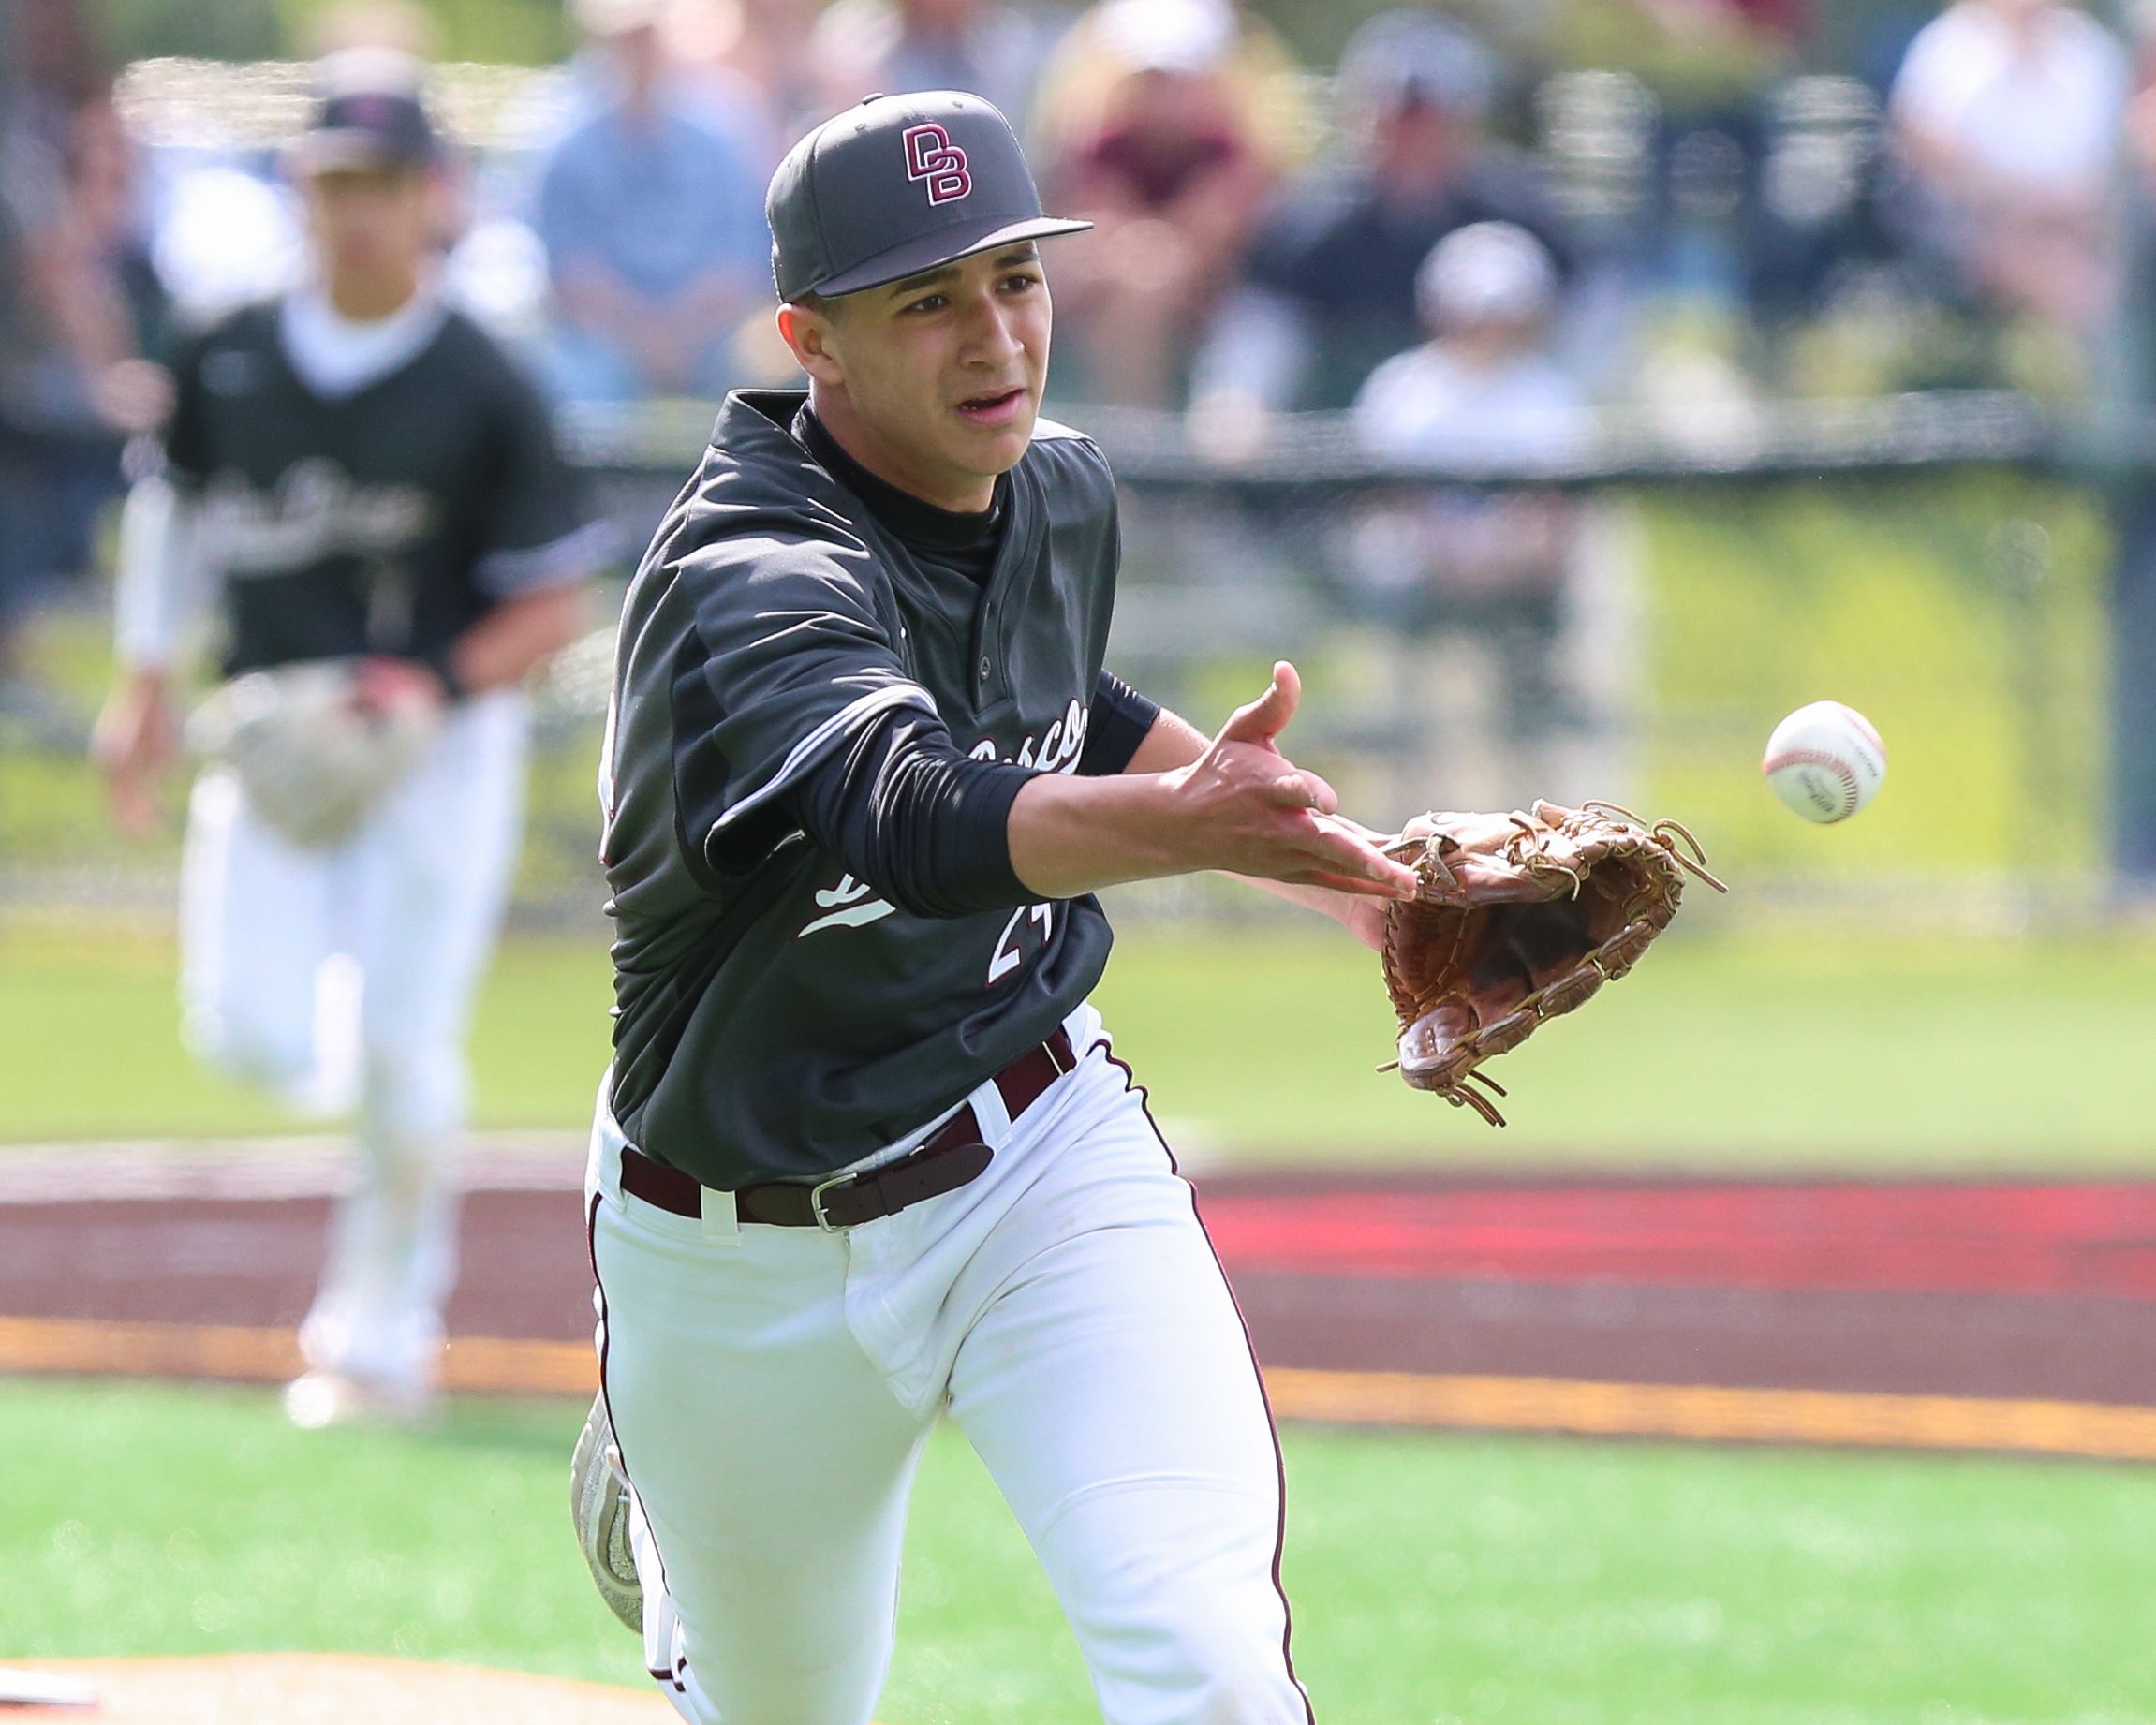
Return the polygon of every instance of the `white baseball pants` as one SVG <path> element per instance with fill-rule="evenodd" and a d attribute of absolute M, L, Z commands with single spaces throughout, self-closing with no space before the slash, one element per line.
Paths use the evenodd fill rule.
<path fill-rule="evenodd" d="M 455 1143 L 465 1111 L 465 1040 L 468 1013 L 508 897 L 520 833 L 528 705 L 519 690 L 486 693 L 452 711 L 431 749 L 345 842 L 322 850 L 297 847 L 260 818 L 229 771 L 208 770 L 194 786 L 183 859 L 180 921 L 183 1021 L 189 1045 L 214 1065 L 311 1112 L 360 1111 L 356 1176 L 335 1212 L 322 1280 L 300 1337 L 309 1365 L 398 1388 L 429 1387 L 442 1339 L 442 1311 L 455 1275 Z"/>
<path fill-rule="evenodd" d="M 690 1725 L 866 1725 L 893 1653 L 903 1519 L 916 1463 L 933 1422 L 946 1409 L 981 1454 L 1042 1562 L 1081 1646 L 1109 1725 L 1307 1725 L 1309 1705 L 1289 1662 L 1287 1606 L 1277 1578 L 1283 1510 L 1278 1452 L 1246 1333 L 1184 1183 L 1088 1006 L 1067 1024 L 1082 1059 L 1012 1125 L 992 1084 L 969 1098 L 996 1159 L 967 1187 L 840 1233 L 734 1222 L 724 1194 L 708 1194 L 701 1222 L 621 1193 L 618 1132 L 600 1101 L 588 1194 L 603 1387 L 634 1500 L 648 1665 Z M 862 1165 L 904 1154 L 939 1120 Z"/>

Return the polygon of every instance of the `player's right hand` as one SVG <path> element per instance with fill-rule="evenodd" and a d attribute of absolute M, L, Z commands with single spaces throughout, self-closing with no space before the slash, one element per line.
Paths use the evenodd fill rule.
<path fill-rule="evenodd" d="M 161 786 L 178 752 L 179 725 L 161 675 L 139 672 L 124 680 L 109 699 L 94 729 L 91 756 L 105 778 L 112 818 L 117 829 L 128 837 L 145 837 L 158 826 Z"/>
<path fill-rule="evenodd" d="M 1410 898 L 1418 890 L 1414 872 L 1382 854 L 1363 828 L 1337 817 L 1338 796 L 1320 775 L 1293 766 L 1277 745 L 1300 702 L 1300 680 L 1292 663 L 1277 662 L 1268 689 L 1234 713 L 1197 761 L 1164 776 L 1196 865 L 1259 877 L 1328 888 L 1366 896 Z"/>

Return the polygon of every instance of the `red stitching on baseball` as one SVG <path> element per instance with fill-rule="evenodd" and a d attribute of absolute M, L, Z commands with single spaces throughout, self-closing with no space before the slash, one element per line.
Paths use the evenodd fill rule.
<path fill-rule="evenodd" d="M 1770 777 L 1786 766 L 1809 764 L 1825 768 L 1833 772 L 1842 782 L 1849 802 L 1844 813 L 1853 812 L 1859 798 L 1859 786 L 1853 770 L 1843 760 L 1826 752 L 1813 749 L 1794 749 L 1771 756 L 1763 764 L 1763 773 Z"/>
<path fill-rule="evenodd" d="M 1843 703 L 1831 703 L 1839 709 L 1839 715 L 1850 722 L 1883 758 L 1885 752 L 1883 742 L 1876 729 L 1863 715 Z"/>

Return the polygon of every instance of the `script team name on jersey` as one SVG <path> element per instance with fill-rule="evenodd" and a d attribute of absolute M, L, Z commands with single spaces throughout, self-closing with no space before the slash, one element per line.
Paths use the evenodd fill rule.
<path fill-rule="evenodd" d="M 1012 764 L 1061 774 L 1073 774 L 1083 752 L 1090 707 L 1073 698 L 1062 717 L 1053 721 L 1038 738 L 1028 733 L 1010 760 Z M 816 889 L 813 901 L 821 913 L 800 929 L 796 939 L 831 928 L 864 926 L 893 913 L 895 907 L 849 873 L 832 887 Z M 1007 922 L 991 957 L 986 981 L 990 987 L 1022 966 L 1028 945 L 1044 944 L 1052 935 L 1056 906 L 1051 901 L 1017 907 Z M 976 760 L 996 760 L 999 755 L 993 740 L 982 739 L 968 753 Z"/>
<path fill-rule="evenodd" d="M 433 528 L 436 506 L 424 488 L 406 484 L 365 484 L 355 480 L 333 460 L 316 458 L 296 462 L 281 475 L 273 490 L 263 490 L 227 474 L 219 476 L 205 491 L 202 517 L 206 539 L 223 572 L 232 576 L 281 573 L 304 568 L 336 555 L 391 555 L 406 551 Z"/>

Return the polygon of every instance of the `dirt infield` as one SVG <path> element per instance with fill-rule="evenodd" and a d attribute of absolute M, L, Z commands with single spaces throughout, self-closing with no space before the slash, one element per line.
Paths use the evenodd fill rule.
<path fill-rule="evenodd" d="M 1760 1436 L 1874 1441 L 1884 1405 L 1907 1406 L 1910 1432 L 1973 1430 L 1966 1445 L 2156 1456 L 2156 1183 L 1817 1183 L 1219 1174 L 1200 1180 L 1201 1206 L 1267 1368 L 1297 1410 L 1320 1417 Z M 317 1267 L 337 1160 L 316 1151 L 279 1157 L 13 1153 L 0 1159 L 0 1369 L 137 1369 L 169 1357 L 174 1370 L 263 1378 L 281 1372 Z M 589 1284 L 574 1152 L 566 1146 L 485 1154 L 475 1162 L 464 1216 L 465 1269 L 451 1314 L 453 1382 L 506 1388 L 574 1388 L 590 1338 Z M 1627 1425 L 1611 1393 L 1651 1397 L 1656 1387 L 1722 1394 L 1723 1423 L 1696 1429 L 1667 1410 Z M 1552 1395 L 1528 1384 L 1596 1390 L 1573 1414 L 1533 1415 Z M 2054 1443 L 2040 1438 L 2062 1420 L 2110 1437 Z M 1960 1413 L 1982 1406 L 2016 1410 L 1971 1428 Z M 1741 1408 L 1727 1395 L 1797 1393 Z"/>
<path fill-rule="evenodd" d="M 362 1720 L 456 1720 L 461 1725 L 662 1725 L 677 1717 L 659 1696 L 602 1686 L 467 1667 L 337 1655 L 278 1654 L 202 1658 L 48 1661 L 22 1675 L 82 1686 L 95 1698 L 90 1704 L 26 1707 L 19 1716 L 9 1703 L 10 1671 L 0 1667 L 0 1715 L 96 1725 L 241 1725 L 246 1721 L 276 1721 L 278 1725 L 345 1725 Z"/>

